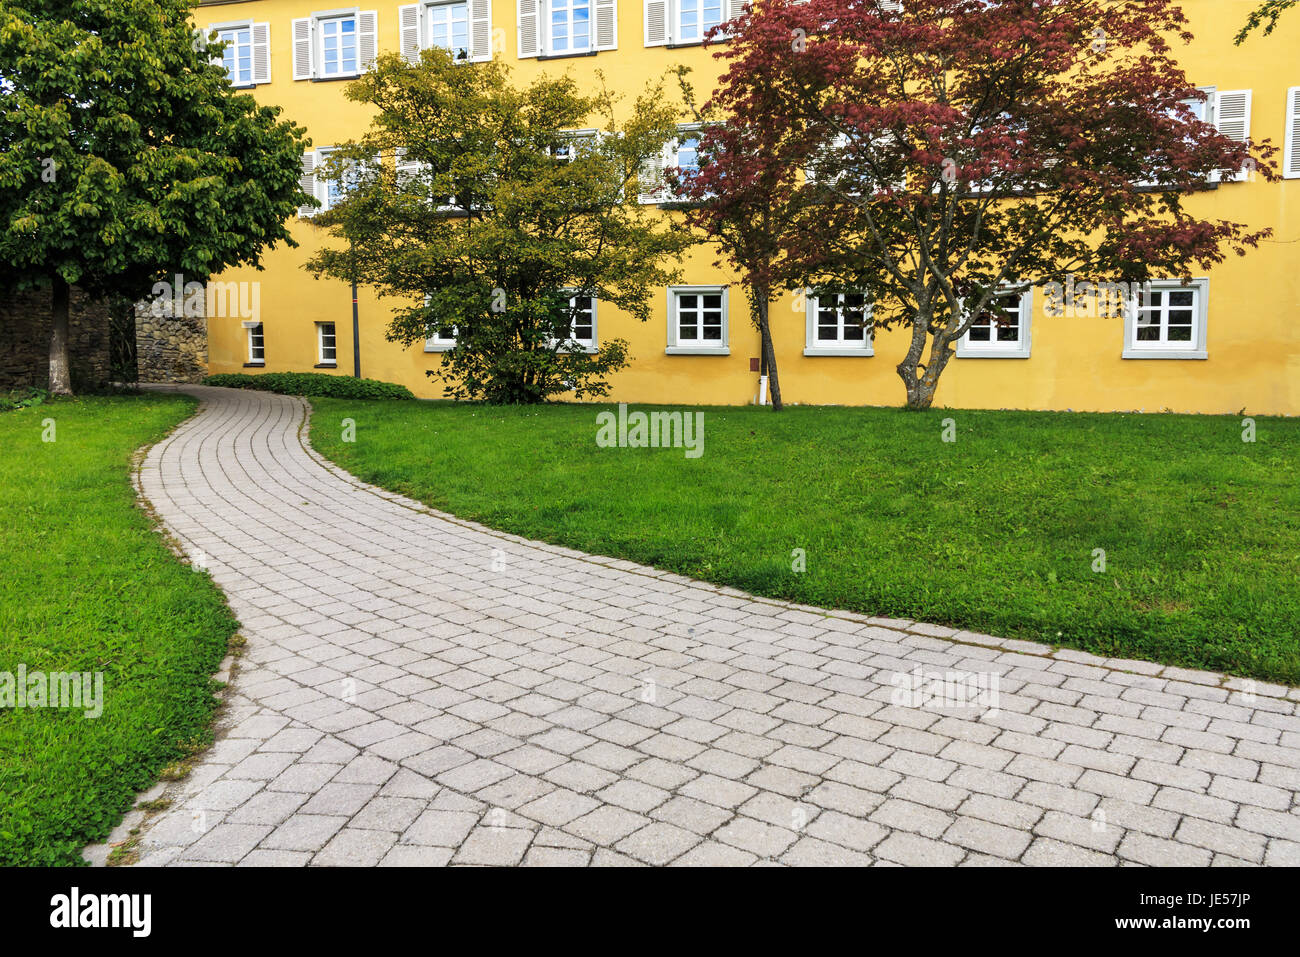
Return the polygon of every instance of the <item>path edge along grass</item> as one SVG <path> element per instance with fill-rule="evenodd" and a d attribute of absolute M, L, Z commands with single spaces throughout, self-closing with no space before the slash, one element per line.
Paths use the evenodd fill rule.
<path fill-rule="evenodd" d="M 103 840 L 86 845 L 82 852 L 83 861 L 92 866 L 126 866 L 136 863 L 138 855 L 135 849 L 141 832 L 172 804 L 172 797 L 189 773 L 194 762 L 212 748 L 220 738 L 221 721 L 226 711 L 244 642 L 239 622 L 224 591 L 212 582 L 235 625 L 226 640 L 226 652 L 217 669 L 209 677 L 214 704 L 202 729 L 202 746 L 189 749 L 178 759 L 159 768 L 156 780 L 150 787 L 135 794 L 118 822 Z M 134 450 L 130 462 L 130 478 L 137 506 L 144 515 L 151 531 L 158 535 L 166 549 L 179 564 L 195 566 L 144 490 L 141 473 L 150 452 L 201 413 L 207 402 L 197 398 L 190 412 L 155 440 Z M 158 390 L 155 394 L 186 394 L 175 390 Z"/>
<path fill-rule="evenodd" d="M 751 593 L 721 582 L 692 577 L 616 556 L 594 555 L 557 542 L 531 538 L 476 522 L 435 508 L 416 499 L 366 481 L 320 452 L 310 441 L 314 408 L 309 397 L 301 397 L 305 411 L 297 429 L 299 443 L 310 458 L 340 479 L 400 507 L 509 542 L 662 581 L 690 583 L 722 595 L 783 611 L 887 629 L 917 641 L 980 648 L 1028 655 L 1139 676 L 1161 678 L 1291 702 L 1300 702 L 1300 687 L 1175 664 L 1138 659 L 1108 658 L 1071 646 L 995 636 L 951 626 L 875 616 L 846 609 L 824 608 Z"/>

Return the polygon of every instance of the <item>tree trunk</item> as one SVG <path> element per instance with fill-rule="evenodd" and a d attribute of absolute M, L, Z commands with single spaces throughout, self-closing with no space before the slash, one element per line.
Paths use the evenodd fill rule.
<path fill-rule="evenodd" d="M 934 399 L 939 379 L 950 359 L 955 354 L 946 335 L 936 336 L 931 343 L 929 359 L 921 372 L 920 362 L 927 338 L 928 317 L 918 316 L 913 326 L 912 342 L 907 353 L 896 369 L 905 386 L 908 410 L 925 410 L 930 408 Z"/>
<path fill-rule="evenodd" d="M 770 295 L 768 289 L 754 289 L 754 296 L 761 342 L 761 353 L 762 357 L 761 368 L 765 369 L 768 376 L 768 390 L 773 411 L 778 412 L 783 410 L 779 381 L 769 318 Z"/>
<path fill-rule="evenodd" d="M 49 391 L 55 395 L 72 395 L 68 353 L 70 297 L 69 285 L 60 275 L 56 274 L 52 278 L 52 321 L 49 358 Z"/>

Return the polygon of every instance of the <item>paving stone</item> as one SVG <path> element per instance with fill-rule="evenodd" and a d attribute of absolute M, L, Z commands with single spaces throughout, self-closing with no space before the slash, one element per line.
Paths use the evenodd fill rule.
<path fill-rule="evenodd" d="M 185 549 L 208 552 L 213 579 L 229 596 L 248 643 L 227 695 L 226 729 L 185 780 L 165 789 L 176 807 L 147 821 L 140 845 L 145 864 L 590 865 L 953 865 L 1296 864 L 1300 837 L 1300 691 L 1144 662 L 1124 661 L 905 620 L 877 619 L 761 599 L 617 560 L 500 535 L 351 480 L 307 451 L 297 436 L 308 404 L 295 396 L 184 386 L 205 401 L 198 414 L 149 450 L 139 474 L 140 490 Z M 1001 688 L 999 708 L 910 708 L 894 704 L 890 676 L 921 670 L 997 674 Z M 494 548 L 508 552 L 509 576 L 489 569 Z"/>

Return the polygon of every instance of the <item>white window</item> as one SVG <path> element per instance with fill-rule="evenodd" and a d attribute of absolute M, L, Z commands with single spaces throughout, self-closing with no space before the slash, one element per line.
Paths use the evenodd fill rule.
<path fill-rule="evenodd" d="M 1286 104 L 1286 129 L 1283 168 L 1283 177 L 1291 179 L 1300 178 L 1300 87 L 1292 87 L 1287 91 Z"/>
<path fill-rule="evenodd" d="M 300 182 L 301 189 L 320 203 L 319 207 L 302 206 L 299 211 L 300 217 L 307 217 L 335 208 L 362 177 L 369 175 L 366 164 L 350 165 L 342 178 L 327 178 L 321 168 L 328 156 L 336 151 L 337 147 L 321 147 L 303 154 Z M 376 156 L 373 161 L 377 166 L 381 160 Z"/>
<path fill-rule="evenodd" d="M 1179 280 L 1155 281 L 1129 301 L 1125 313 L 1125 329 L 1124 358 L 1160 358 L 1207 359 L 1206 343 L 1209 279 L 1200 278 L 1185 286 Z"/>
<path fill-rule="evenodd" d="M 644 0 L 644 46 L 697 44 L 702 42 L 708 30 L 741 15 L 746 0 Z"/>
<path fill-rule="evenodd" d="M 244 327 L 246 331 L 248 365 L 265 365 L 264 327 L 261 322 L 245 322 Z"/>
<path fill-rule="evenodd" d="M 666 352 L 670 355 L 729 355 L 728 324 L 728 292 L 725 286 L 675 286 L 668 289 L 668 346 Z"/>
<path fill-rule="evenodd" d="M 869 326 L 871 311 L 869 303 L 863 293 L 808 290 L 806 294 L 805 308 L 807 321 L 805 356 L 873 356 L 872 336 Z"/>
<path fill-rule="evenodd" d="M 492 59 L 491 0 L 435 0 L 399 7 L 400 45 L 402 54 L 410 63 L 418 63 L 421 49 L 430 48 L 441 48 L 451 53 L 456 59 L 470 61 L 486 61 Z"/>
<path fill-rule="evenodd" d="M 675 41 L 681 43 L 689 43 L 703 40 L 708 30 L 722 23 L 726 17 L 724 13 L 724 0 L 677 0 L 677 29 L 675 33 Z"/>
<path fill-rule="evenodd" d="M 563 162 L 570 162 L 578 156 L 589 152 L 595 149 L 600 133 L 596 130 L 592 129 L 566 131 L 561 134 L 561 141 L 551 148 L 551 154 L 554 158 Z"/>
<path fill-rule="evenodd" d="M 233 86 L 246 88 L 270 82 L 270 41 L 268 24 L 249 22 L 209 25 L 205 38 L 213 33 L 217 35 L 217 40 L 225 44 L 223 54 L 213 57 L 213 62 L 223 67 Z"/>
<path fill-rule="evenodd" d="M 678 136 L 663 147 L 659 155 L 648 158 L 642 167 L 639 177 L 639 201 L 644 204 L 655 204 L 675 201 L 679 198 L 668 185 L 666 174 L 667 168 L 676 168 L 681 181 L 687 181 L 699 172 L 701 132 L 699 124 L 684 124 L 678 127 Z"/>
<path fill-rule="evenodd" d="M 1022 293 L 1012 292 L 1000 293 L 991 300 L 985 313 L 973 323 L 956 345 L 956 356 L 961 357 L 1004 358 L 1028 358 L 1030 354 L 1030 321 L 1032 313 L 1032 291 Z"/>
<path fill-rule="evenodd" d="M 316 322 L 318 346 L 318 363 L 322 365 L 337 365 L 337 348 L 335 323 L 331 322 Z"/>
<path fill-rule="evenodd" d="M 518 54 L 519 58 L 578 55 L 617 48 L 617 0 L 517 0 Z"/>
<path fill-rule="evenodd" d="M 574 290 L 569 290 L 575 293 L 567 300 L 570 320 L 567 339 L 560 345 L 566 351 L 580 351 L 593 352 L 597 351 L 597 298 L 593 295 L 581 294 Z"/>
<path fill-rule="evenodd" d="M 371 68 L 377 54 L 378 17 L 375 11 L 346 10 L 320 13 L 293 21 L 293 63 L 295 80 L 352 78 Z"/>
<path fill-rule="evenodd" d="M 433 330 L 431 335 L 426 338 L 424 352 L 444 352 L 449 351 L 455 347 L 457 340 L 457 328 L 453 327 L 440 327 Z"/>

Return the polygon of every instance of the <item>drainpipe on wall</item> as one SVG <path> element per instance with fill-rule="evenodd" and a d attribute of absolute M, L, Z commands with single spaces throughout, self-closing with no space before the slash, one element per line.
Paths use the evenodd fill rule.
<path fill-rule="evenodd" d="M 357 283 L 354 277 L 351 284 L 352 300 L 352 322 L 353 342 L 354 378 L 361 378 L 361 366 L 359 342 L 359 323 Z"/>

